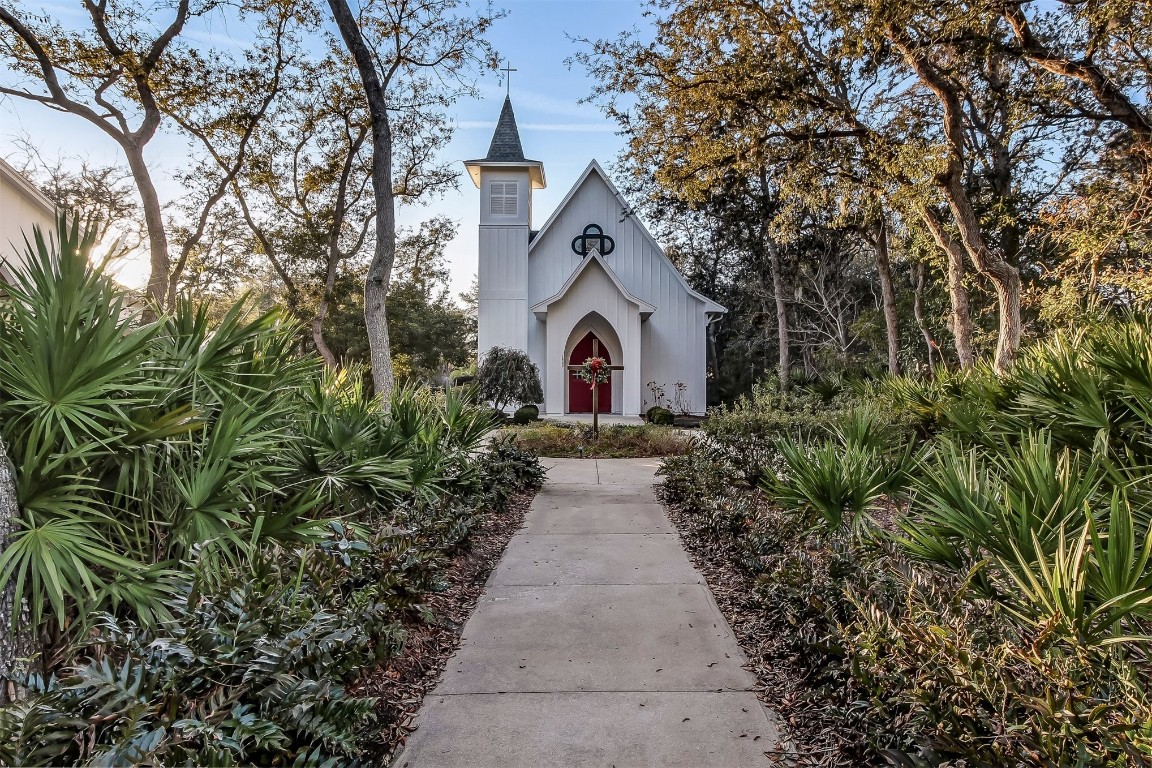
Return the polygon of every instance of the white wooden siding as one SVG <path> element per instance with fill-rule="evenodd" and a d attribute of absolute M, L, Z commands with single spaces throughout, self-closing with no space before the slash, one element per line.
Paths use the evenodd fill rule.
<path fill-rule="evenodd" d="M 614 364 L 624 364 L 624 370 L 613 373 L 613 412 L 634 415 L 640 414 L 643 348 L 639 307 L 622 295 L 605 271 L 597 263 L 582 272 L 563 297 L 549 306 L 546 325 L 548 374 L 546 381 L 546 408 L 548 413 L 567 413 L 569 376 L 566 368 L 571 350 L 590 329 L 608 346 Z"/>
<path fill-rule="evenodd" d="M 528 351 L 528 329 L 531 316 L 527 299 L 527 257 L 529 232 L 526 224 L 519 226 L 504 226 L 484 225 L 480 226 L 480 254 L 478 276 L 478 351 L 481 357 L 492 347 L 501 346 Z"/>
<path fill-rule="evenodd" d="M 599 224 L 616 242 L 615 250 L 605 259 L 628 292 L 657 308 L 640 327 L 642 352 L 639 374 L 627 387 L 641 390 L 628 396 L 638 399 L 640 407 L 627 413 L 632 416 L 653 404 L 647 385 L 651 380 L 664 387 L 670 405 L 678 381 L 685 383 L 684 404 L 693 412 L 702 413 L 706 406 L 706 319 L 704 302 L 689 292 L 671 265 L 631 215 L 626 214 L 615 194 L 596 171 L 588 174 L 574 194 L 532 246 L 528 260 L 528 307 L 555 295 L 582 260 L 571 250 L 571 241 L 589 224 Z M 554 311 L 550 309 L 548 317 L 548 349 L 553 349 Z M 603 290 L 620 294 L 604 274 Z M 533 356 L 545 354 L 538 343 L 533 345 Z M 612 317 L 607 317 L 623 338 L 625 334 Z M 550 373 L 547 380 L 553 384 L 564 379 Z M 566 340 L 571 327 L 556 330 Z M 556 412 L 552 403 L 548 403 L 548 412 Z M 542 358 L 536 358 L 543 369 Z"/>

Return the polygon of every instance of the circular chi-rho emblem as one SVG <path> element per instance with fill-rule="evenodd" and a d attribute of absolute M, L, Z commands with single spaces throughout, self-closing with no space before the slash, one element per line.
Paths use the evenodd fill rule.
<path fill-rule="evenodd" d="M 572 240 L 572 250 L 583 258 L 593 251 L 598 252 L 603 256 L 607 256 L 613 252 L 615 245 L 614 239 L 604 233 L 601 226 L 594 224 L 590 224 L 584 228 L 583 233 Z"/>

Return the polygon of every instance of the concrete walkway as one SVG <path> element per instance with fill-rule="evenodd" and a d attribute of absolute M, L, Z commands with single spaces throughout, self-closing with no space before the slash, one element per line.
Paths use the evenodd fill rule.
<path fill-rule="evenodd" d="M 732 768 L 774 765 L 765 752 L 778 747 L 774 722 L 750 690 L 755 678 L 741 666 L 745 660 L 708 589 L 688 559 L 651 489 L 659 460 L 568 460 L 549 460 L 549 481 L 535 499 L 523 529 L 513 538 L 465 630 L 461 648 L 449 662 L 441 685 L 426 698 L 417 729 L 393 765 L 402 768 L 576 768 L 587 766 L 626 768 Z"/>

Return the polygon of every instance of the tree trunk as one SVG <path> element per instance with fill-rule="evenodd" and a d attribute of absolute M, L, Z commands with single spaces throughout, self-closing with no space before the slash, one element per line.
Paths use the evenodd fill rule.
<path fill-rule="evenodd" d="M 365 320 L 370 349 L 371 370 L 376 395 L 386 398 L 390 396 L 395 384 L 391 358 L 386 313 L 386 303 L 395 256 L 396 242 L 395 204 L 392 173 L 392 136 L 386 105 L 386 91 L 375 66 L 375 58 L 365 42 L 355 17 L 346 0 L 327 0 L 342 38 L 354 60 L 364 88 L 369 111 L 372 139 L 372 181 L 376 211 L 376 239 L 374 255 L 369 267 L 365 285 Z"/>
<path fill-rule="evenodd" d="M 171 265 L 161 203 L 151 178 L 150 173 L 143 156 L 143 147 L 130 142 L 120 142 L 124 151 L 141 199 L 149 241 L 150 273 L 147 285 L 147 293 L 157 309 L 163 309 L 166 305 Z"/>
<path fill-rule="evenodd" d="M 787 296 L 782 274 L 779 251 L 777 246 L 770 236 L 764 235 L 764 242 L 769 258 L 769 264 L 777 322 L 777 339 L 779 348 L 778 363 L 778 374 L 780 391 L 787 392 L 790 388 L 790 372 L 791 368 L 789 323 L 787 313 Z"/>
<path fill-rule="evenodd" d="M 921 210 L 922 217 L 940 248 L 944 251 L 946 258 L 948 285 L 951 304 L 951 326 L 959 362 L 961 368 L 971 367 L 976 362 L 972 338 L 973 328 L 969 308 L 968 293 L 964 285 L 965 269 L 965 253 L 963 248 L 947 231 L 937 212 L 930 207 L 925 206 Z"/>
<path fill-rule="evenodd" d="M 10 580 L 0 595 L 0 705 L 11 702 L 16 696 L 15 681 L 21 678 L 27 670 L 27 661 L 34 653 L 34 639 L 28 624 L 29 619 L 23 605 L 19 607 L 24 620 L 20 627 L 14 626 L 14 618 L 17 614 L 17 599 L 14 581 Z M 6 551 L 20 513 L 17 501 L 15 471 L 9 459 L 2 439 L 0 439 L 0 553 Z"/>
<path fill-rule="evenodd" d="M 899 349 L 900 345 L 897 307 L 889 256 L 887 221 L 882 216 L 875 224 L 875 239 L 876 263 L 882 295 L 886 329 L 889 373 L 896 376 L 900 373 L 899 358 Z"/>
<path fill-rule="evenodd" d="M 949 204 L 956 219 L 965 248 L 980 272 L 992 281 L 997 293 L 999 316 L 998 343 L 994 365 L 998 373 L 1005 374 L 1016 359 L 1020 347 L 1022 332 L 1021 309 L 1021 281 L 1018 269 L 996 255 L 988 248 L 980 231 L 977 217 L 969 202 L 961 181 L 958 179 L 948 185 L 946 192 Z"/>
<path fill-rule="evenodd" d="M 926 270 L 923 263 L 917 262 L 913 265 L 914 288 L 913 314 L 927 347 L 928 377 L 933 378 L 936 364 L 936 354 L 937 344 L 927 323 L 923 309 L 923 296 L 926 279 Z"/>
<path fill-rule="evenodd" d="M 959 86 L 920 53 L 913 52 L 897 33 L 892 38 L 908 63 L 927 87 L 935 93 L 943 108 L 943 127 L 948 153 L 945 170 L 936 179 L 957 226 L 964 249 L 979 272 L 992 282 L 997 292 L 999 315 L 998 343 L 994 365 L 998 373 L 1005 374 L 1016 359 L 1022 335 L 1020 308 L 1021 281 L 1018 269 L 1004 260 L 1002 254 L 994 253 L 983 236 L 979 220 L 968 194 L 964 181 L 965 159 L 965 127 Z"/>
<path fill-rule="evenodd" d="M 317 309 L 311 323 L 312 338 L 317 351 L 329 368 L 335 368 L 337 364 L 336 357 L 327 344 L 323 334 L 323 326 L 333 295 L 339 260 L 337 233 L 332 234 L 329 240 L 329 252 L 325 283 Z"/>
<path fill-rule="evenodd" d="M 708 349 L 708 355 L 714 379 L 718 381 L 719 373 L 719 364 L 716 334 L 716 321 L 714 320 L 707 324 L 706 328 Z"/>
<path fill-rule="evenodd" d="M 327 367 L 334 369 L 337 365 L 337 359 L 327 344 L 323 334 L 323 323 L 330 300 L 326 297 L 321 299 L 320 305 L 311 323 L 311 334 L 315 348 Z"/>

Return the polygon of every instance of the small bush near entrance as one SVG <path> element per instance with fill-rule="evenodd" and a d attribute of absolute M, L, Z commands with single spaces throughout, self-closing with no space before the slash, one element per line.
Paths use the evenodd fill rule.
<path fill-rule="evenodd" d="M 659 406 L 654 406 L 646 411 L 646 418 L 650 424 L 669 426 L 673 424 L 675 419 L 674 414 L 667 409 Z"/>
<path fill-rule="evenodd" d="M 591 426 L 554 423 L 523 427 L 512 427 L 507 429 L 518 446 L 542 457 L 565 458 L 644 458 L 682 455 L 690 449 L 691 441 L 670 427 L 649 425 L 614 425 L 601 428 L 599 439 L 593 438 Z"/>
<path fill-rule="evenodd" d="M 518 409 L 513 416 L 513 422 L 516 424 L 527 424 L 539 419 L 539 408 L 534 405 L 525 405 Z"/>

